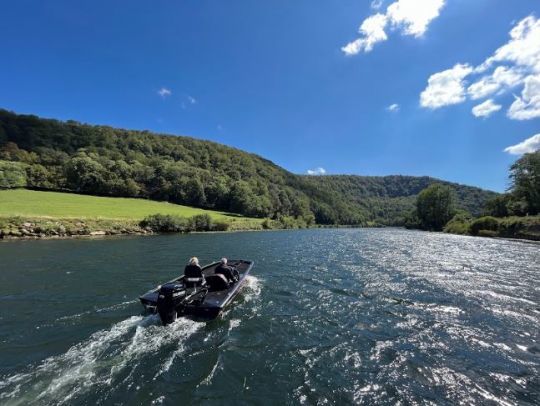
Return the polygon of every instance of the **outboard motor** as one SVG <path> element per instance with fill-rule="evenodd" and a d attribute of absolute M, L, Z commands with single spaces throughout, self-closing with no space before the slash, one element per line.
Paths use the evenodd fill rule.
<path fill-rule="evenodd" d="M 181 306 L 186 294 L 186 290 L 182 284 L 174 283 L 168 283 L 161 286 L 158 294 L 157 311 L 164 326 L 175 321 L 177 317 L 177 309 Z"/>

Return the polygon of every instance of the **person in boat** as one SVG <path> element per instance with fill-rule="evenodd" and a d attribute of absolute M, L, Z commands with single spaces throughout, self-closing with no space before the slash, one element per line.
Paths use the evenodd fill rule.
<path fill-rule="evenodd" d="M 237 281 L 238 279 L 238 272 L 232 267 L 228 265 L 227 264 L 227 258 L 221 258 L 220 263 L 216 268 L 215 270 L 215 274 L 222 274 L 226 278 L 229 283 L 233 283 Z"/>
<path fill-rule="evenodd" d="M 205 284 L 205 279 L 202 270 L 201 266 L 199 265 L 199 261 L 197 257 L 192 257 L 189 261 L 184 270 L 184 279 L 186 286 L 191 287 L 196 287 L 201 286 Z"/>

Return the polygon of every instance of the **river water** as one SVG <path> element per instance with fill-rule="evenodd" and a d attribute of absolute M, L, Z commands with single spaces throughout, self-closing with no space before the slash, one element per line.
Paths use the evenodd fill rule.
<path fill-rule="evenodd" d="M 184 235 L 51 241 L 0 242 L 0 405 L 59 404 L 171 405 L 362 404 L 540 404 L 540 246 L 529 243 L 389 229 L 318 230 Z M 252 274 L 242 292 L 220 319 L 206 323 L 182 320 L 163 328 L 155 316 L 143 314 L 136 297 L 155 285 L 180 274 L 186 259 L 194 254 L 205 264 L 223 256 L 255 260 Z"/>

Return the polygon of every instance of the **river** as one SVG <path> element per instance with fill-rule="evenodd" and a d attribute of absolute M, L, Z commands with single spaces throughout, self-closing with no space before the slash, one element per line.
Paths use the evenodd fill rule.
<path fill-rule="evenodd" d="M 318 229 L 314 230 L 36 241 L 7 241 L 0 244 L 0 405 L 84 404 L 149 405 L 203 404 L 207 405 L 326 404 L 538 404 L 540 397 L 540 245 L 530 243 L 391 229 Z M 255 265 L 244 289 L 220 319 L 205 323 L 182 319 L 164 328 L 155 316 L 143 314 L 136 297 L 150 288 L 181 273 L 185 261 L 194 254 L 205 264 L 222 256 L 255 260 Z"/>

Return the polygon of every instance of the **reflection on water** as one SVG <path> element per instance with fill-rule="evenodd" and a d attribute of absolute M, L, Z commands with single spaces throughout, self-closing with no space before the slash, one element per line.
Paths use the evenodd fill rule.
<path fill-rule="evenodd" d="M 99 240 L 11 242 L 0 244 L 0 257 L 4 265 L 0 277 L 0 298 L 2 307 L 0 339 L 0 404 L 176 404 L 186 402 L 213 404 L 259 403 L 344 404 L 416 403 L 537 404 L 540 394 L 540 331 L 540 246 L 528 243 L 387 229 L 383 230 L 325 230 L 151 237 Z M 180 272 L 182 262 L 195 253 L 206 263 L 224 255 L 255 260 L 255 267 L 241 295 L 220 319 L 205 324 L 183 319 L 164 329 L 155 316 L 141 314 L 136 295 Z"/>

